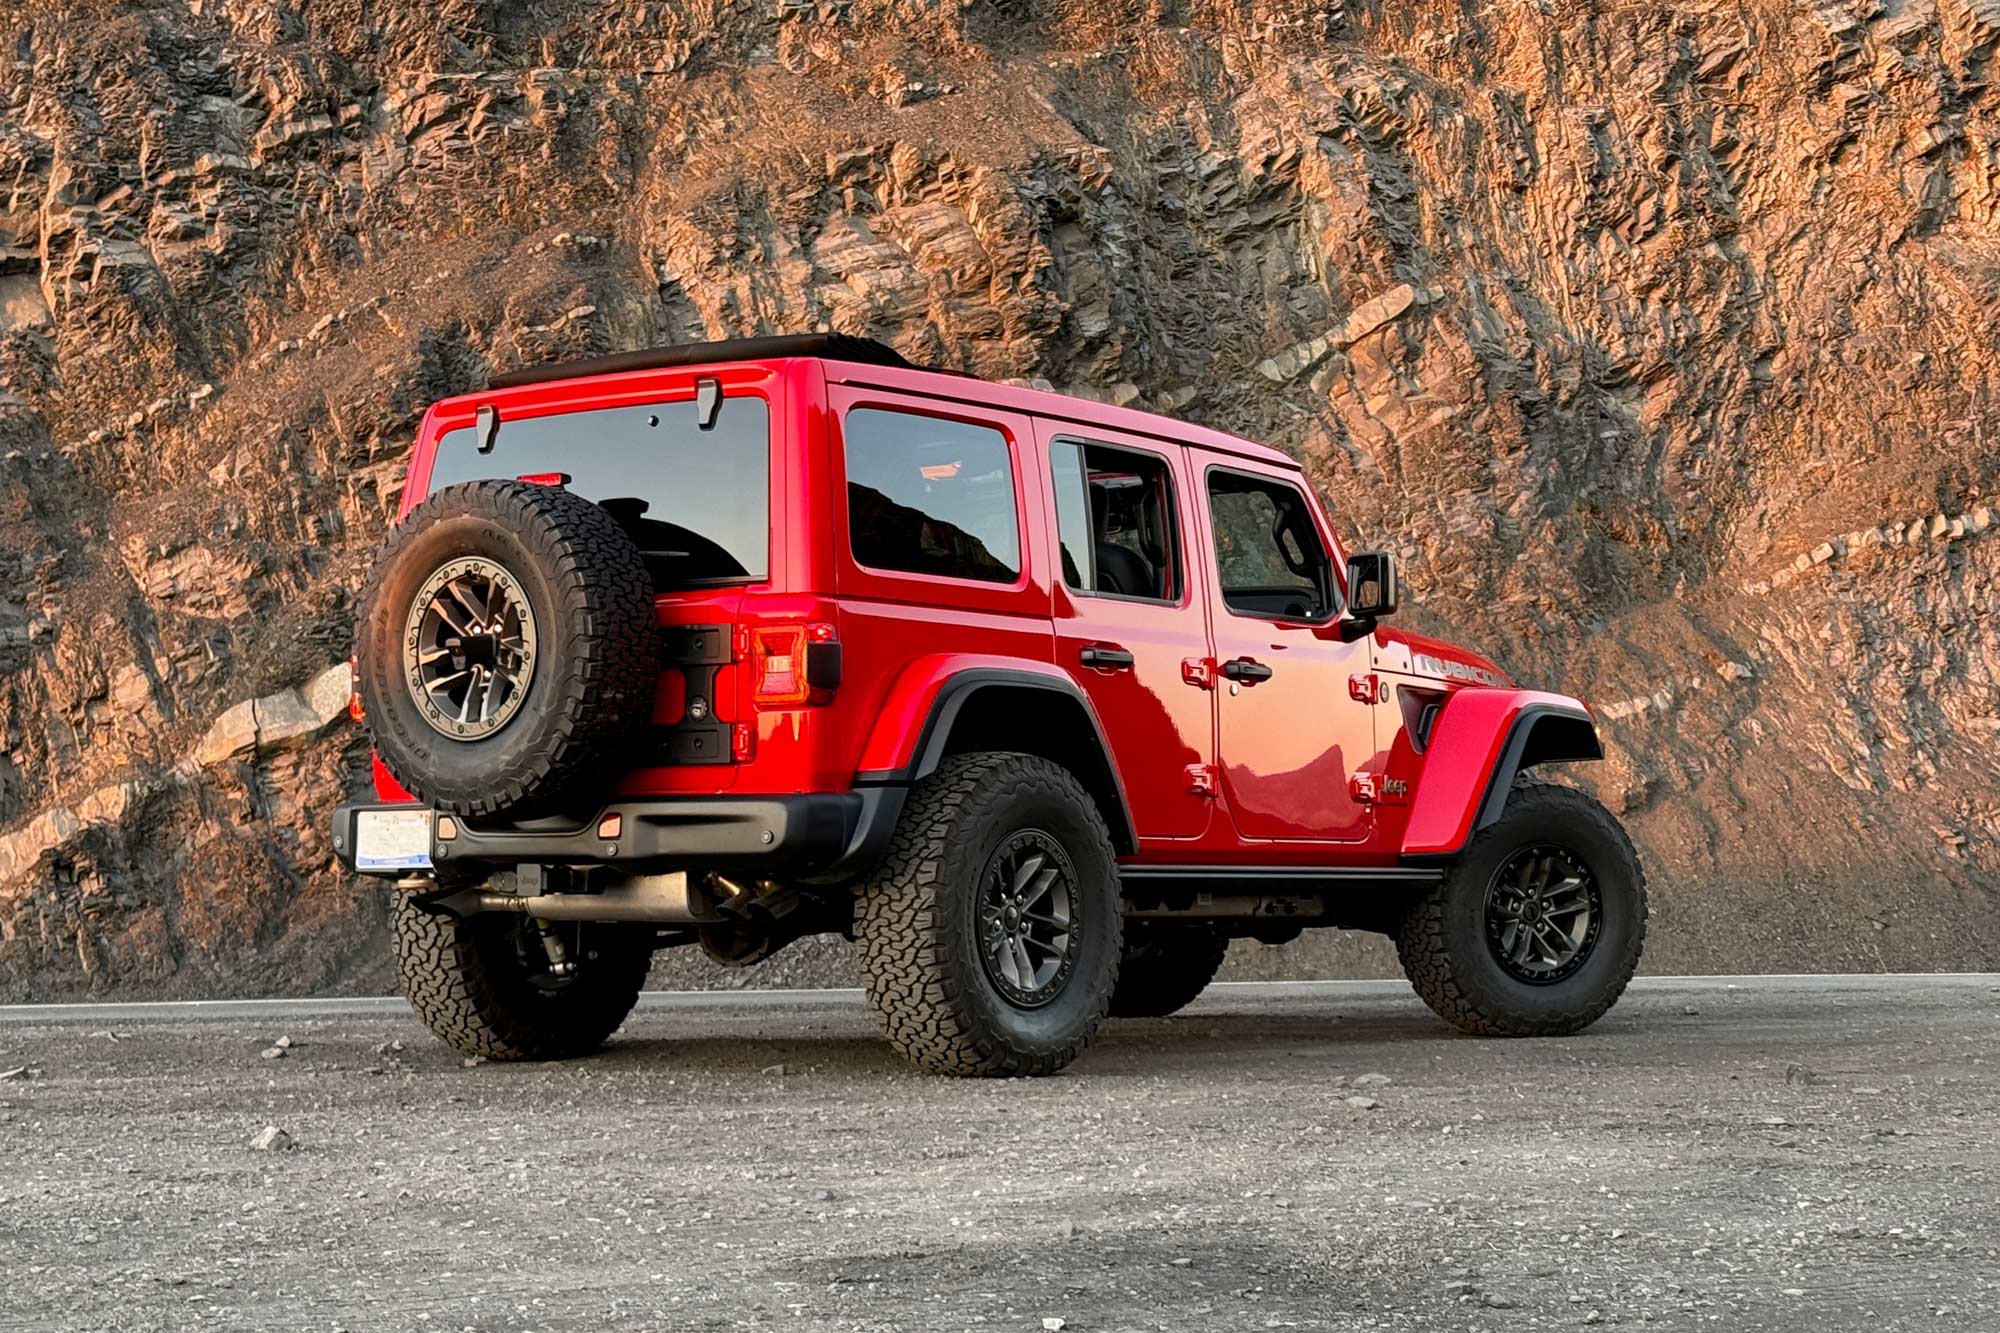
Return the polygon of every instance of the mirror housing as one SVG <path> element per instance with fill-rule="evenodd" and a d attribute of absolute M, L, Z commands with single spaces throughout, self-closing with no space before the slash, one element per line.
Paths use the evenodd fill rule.
<path fill-rule="evenodd" d="M 1372 632 L 1378 620 L 1394 613 L 1401 602 L 1394 553 L 1384 551 L 1356 552 L 1349 558 L 1347 567 L 1348 617 L 1343 623 L 1343 638 L 1351 641 Z"/>

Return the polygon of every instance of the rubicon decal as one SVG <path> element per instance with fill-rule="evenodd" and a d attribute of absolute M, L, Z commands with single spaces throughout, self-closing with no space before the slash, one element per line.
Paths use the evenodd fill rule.
<path fill-rule="evenodd" d="M 1413 658 L 1414 668 L 1419 672 L 1447 679 L 1460 680 L 1488 686 L 1503 686 L 1508 683 L 1506 678 L 1498 672 L 1459 661 L 1443 659 L 1427 653 L 1414 653 Z"/>

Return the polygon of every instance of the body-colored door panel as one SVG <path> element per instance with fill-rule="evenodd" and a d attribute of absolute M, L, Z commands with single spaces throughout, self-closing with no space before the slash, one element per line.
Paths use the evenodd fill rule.
<path fill-rule="evenodd" d="M 1083 431 L 1039 420 L 1044 484 L 1058 485 L 1048 462 L 1054 451 L 1088 445 L 1101 453 L 1119 451 L 1163 468 L 1171 489 L 1164 503 L 1178 531 L 1161 557 L 1172 562 L 1169 597 L 1151 598 L 1108 594 L 1070 584 L 1092 580 L 1059 561 L 1053 578 L 1057 661 L 1082 685 L 1104 726 L 1141 841 L 1199 839 L 1213 818 L 1214 799 L 1196 789 L 1189 769 L 1210 766 L 1214 756 L 1213 693 L 1188 680 L 1184 662 L 1206 657 L 1205 588 L 1191 574 L 1186 534 L 1205 519 L 1194 505 L 1184 450 L 1177 446 L 1128 438 L 1111 431 Z M 1063 499 L 1052 491 L 1046 508 L 1054 520 Z M 1052 531 L 1051 541 L 1060 548 L 1060 533 Z"/>
<path fill-rule="evenodd" d="M 871 721 L 879 716 L 894 687 L 915 661 L 944 649 L 1003 660 L 1052 661 L 1044 488 L 1033 480 L 1041 470 L 1031 420 L 1023 415 L 900 394 L 863 385 L 835 384 L 828 387 L 828 446 L 823 463 L 832 516 L 832 579 L 838 599 L 838 627 L 844 653 L 844 681 L 837 710 L 847 727 L 849 777 Z M 981 544 L 1018 568 L 1012 578 L 959 578 L 865 565 L 866 543 L 857 546 L 849 486 L 861 474 L 849 452 L 857 413 L 892 414 L 981 429 L 1004 438 L 1014 495 L 1013 539 L 986 529 Z M 990 467 L 989 460 L 953 450 L 949 429 L 940 429 L 943 452 L 895 483 L 921 491 L 925 477 L 941 488 L 961 483 L 965 469 Z M 902 514 L 890 522 L 914 523 L 910 489 L 899 495 L 869 496 L 870 503 Z M 966 538 L 927 530 L 921 540 L 940 551 Z"/>
<path fill-rule="evenodd" d="M 1373 821 L 1370 807 L 1358 799 L 1351 780 L 1375 755 L 1373 708 L 1351 697 L 1350 677 L 1368 672 L 1371 657 L 1366 642 L 1344 643 L 1330 606 L 1320 606 L 1316 615 L 1296 616 L 1281 592 L 1257 599 L 1263 607 L 1232 606 L 1221 567 L 1243 554 L 1224 549 L 1242 533 L 1219 532 L 1213 521 L 1205 527 L 1209 548 L 1201 573 L 1210 588 L 1212 649 L 1218 672 L 1218 753 L 1222 795 L 1242 839 L 1354 843 L 1369 839 Z M 1303 501 L 1310 539 L 1319 543 L 1328 568 L 1322 602 L 1333 599 L 1332 547 L 1314 506 L 1292 477 L 1250 469 L 1196 452 L 1205 505 L 1212 510 L 1217 474 L 1288 488 Z"/>

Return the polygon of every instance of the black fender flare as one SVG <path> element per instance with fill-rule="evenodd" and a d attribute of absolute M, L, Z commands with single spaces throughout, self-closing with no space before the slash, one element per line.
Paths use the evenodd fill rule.
<path fill-rule="evenodd" d="M 1491 774 L 1473 828 L 1474 833 L 1500 820 L 1510 791 L 1521 771 L 1543 763 L 1602 760 L 1602 745 L 1597 736 L 1594 720 L 1586 710 L 1554 705 L 1534 705 L 1522 710 L 1513 722 L 1507 742 Z"/>
<path fill-rule="evenodd" d="M 1034 689 L 1060 697 L 1079 708 L 1091 731 L 1082 752 L 1095 757 L 1099 772 L 1077 772 L 1074 764 L 1048 746 L 1008 746 L 1065 763 L 1096 800 L 1110 830 L 1114 847 L 1122 854 L 1136 850 L 1136 830 L 1124 785 L 1102 723 L 1084 690 L 1066 676 L 997 667 L 971 667 L 951 675 L 936 693 L 908 761 L 898 769 L 859 771 L 855 777 L 856 786 L 910 785 L 934 773 L 950 750 L 953 731 L 962 716 L 981 694 L 999 690 Z"/>

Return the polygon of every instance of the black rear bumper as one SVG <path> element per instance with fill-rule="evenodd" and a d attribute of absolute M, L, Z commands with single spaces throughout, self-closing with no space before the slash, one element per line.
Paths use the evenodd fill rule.
<path fill-rule="evenodd" d="M 884 854 L 903 804 L 907 788 L 883 785 L 849 792 L 737 797 L 636 798 L 611 801 L 586 820 L 551 819 L 512 824 L 453 819 L 455 836 L 441 840 L 433 823 L 430 852 L 434 866 L 498 867 L 525 864 L 615 867 L 635 874 L 684 869 L 708 869 L 827 883 L 843 882 L 864 876 Z M 409 805 L 370 802 L 338 806 L 332 814 L 332 839 L 337 858 L 354 871 L 357 817 L 366 810 L 411 809 Z M 614 813 L 622 826 L 616 839 L 600 838 L 597 830 Z M 357 872 L 397 878 L 408 871 L 368 870 Z"/>

